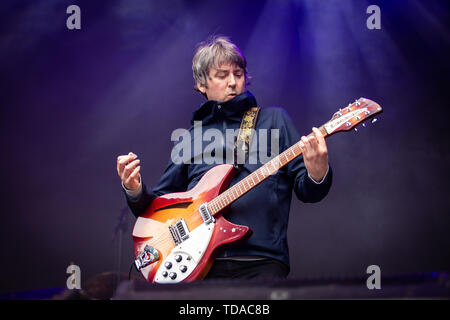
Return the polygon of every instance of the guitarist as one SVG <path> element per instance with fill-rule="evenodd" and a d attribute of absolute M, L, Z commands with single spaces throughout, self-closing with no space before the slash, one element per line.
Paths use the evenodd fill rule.
<path fill-rule="evenodd" d="M 260 108 L 255 128 L 256 135 L 261 129 L 278 129 L 279 135 L 278 143 L 280 153 L 299 141 L 302 154 L 229 206 L 225 214 L 226 219 L 233 223 L 249 226 L 253 231 L 252 236 L 244 242 L 232 246 L 224 250 L 219 254 L 206 278 L 234 278 L 247 279 L 260 277 L 269 278 L 285 278 L 289 272 L 289 256 L 287 240 L 287 230 L 292 190 L 298 199 L 304 202 L 318 202 L 326 196 L 332 184 L 332 172 L 328 162 L 328 154 L 325 140 L 318 128 L 313 128 L 313 135 L 309 138 L 300 136 L 288 114 L 281 108 Z M 244 113 L 249 109 L 257 106 L 255 97 L 246 88 L 249 79 L 246 60 L 240 49 L 226 37 L 215 37 L 201 44 L 194 55 L 192 67 L 197 90 L 207 99 L 193 114 L 192 123 L 200 120 L 204 130 L 214 128 L 219 130 L 224 134 L 226 129 L 238 130 Z M 158 184 L 152 190 L 144 184 L 140 174 L 140 161 L 134 153 L 118 156 L 117 161 L 117 171 L 122 183 L 127 202 L 133 214 L 137 217 L 144 212 L 154 198 L 164 194 L 185 191 L 194 187 L 205 172 L 219 163 L 210 164 L 194 151 L 191 160 L 187 163 L 176 163 L 171 159 Z M 251 164 L 246 161 L 232 180 L 230 186 L 241 180 L 265 163 Z M 199 156 L 203 161 L 195 161 Z"/>

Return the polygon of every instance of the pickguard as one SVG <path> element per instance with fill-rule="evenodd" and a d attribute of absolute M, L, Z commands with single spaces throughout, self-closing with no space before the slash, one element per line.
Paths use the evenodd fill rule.
<path fill-rule="evenodd" d="M 210 223 L 207 225 L 203 223 L 189 233 L 189 238 L 173 248 L 170 254 L 162 262 L 154 278 L 154 282 L 163 284 L 164 283 L 177 283 L 182 281 L 188 277 L 194 270 L 201 260 L 208 247 L 215 227 L 215 223 Z"/>

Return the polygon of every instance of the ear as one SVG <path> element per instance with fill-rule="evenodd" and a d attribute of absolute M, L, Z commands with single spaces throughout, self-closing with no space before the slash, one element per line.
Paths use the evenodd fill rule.
<path fill-rule="evenodd" d="M 205 94 L 206 90 L 207 86 L 206 88 L 206 85 L 202 84 L 199 82 L 197 82 L 197 87 L 200 92 L 204 94 Z"/>

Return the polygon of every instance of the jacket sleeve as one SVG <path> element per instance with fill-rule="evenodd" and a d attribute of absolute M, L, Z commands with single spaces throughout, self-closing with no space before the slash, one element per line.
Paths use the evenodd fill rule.
<path fill-rule="evenodd" d="M 147 208 L 156 197 L 169 193 L 186 191 L 188 185 L 187 170 L 185 163 L 176 164 L 170 159 L 168 164 L 165 170 L 157 185 L 152 189 L 148 188 L 142 180 L 142 192 L 139 197 L 135 198 L 130 197 L 125 193 L 127 203 L 136 218 L 140 216 Z"/>
<path fill-rule="evenodd" d="M 313 203 L 322 200 L 329 192 L 332 182 L 332 170 L 330 164 L 327 174 L 321 183 L 314 182 L 309 176 L 304 163 L 302 154 L 291 161 L 287 166 L 287 172 L 290 177 L 293 189 L 298 199 L 306 203 Z M 280 153 L 293 145 L 299 141 L 301 137 L 292 120 L 285 110 L 280 108 L 279 116 L 277 118 L 277 126 L 280 130 Z M 310 132 L 303 134 L 306 136 Z"/>

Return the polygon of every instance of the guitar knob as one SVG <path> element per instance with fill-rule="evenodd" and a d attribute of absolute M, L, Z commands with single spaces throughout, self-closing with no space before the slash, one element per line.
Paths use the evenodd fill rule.
<path fill-rule="evenodd" d="M 175 259 L 176 262 L 181 262 L 182 258 L 182 256 L 180 255 L 176 255 L 174 259 Z"/>
<path fill-rule="evenodd" d="M 168 276 L 168 272 L 167 271 L 163 271 L 162 274 L 163 277 L 167 277 Z"/>
<path fill-rule="evenodd" d="M 183 271 L 183 273 L 187 271 L 187 266 L 185 265 L 181 265 L 183 266 L 179 266 L 181 267 L 179 268 L 182 273 Z"/>
<path fill-rule="evenodd" d="M 177 275 L 175 272 L 171 272 L 169 275 L 169 276 L 172 280 L 176 279 Z"/>
<path fill-rule="evenodd" d="M 172 263 L 171 262 L 167 262 L 164 264 L 167 269 L 171 269 L 172 265 Z"/>

